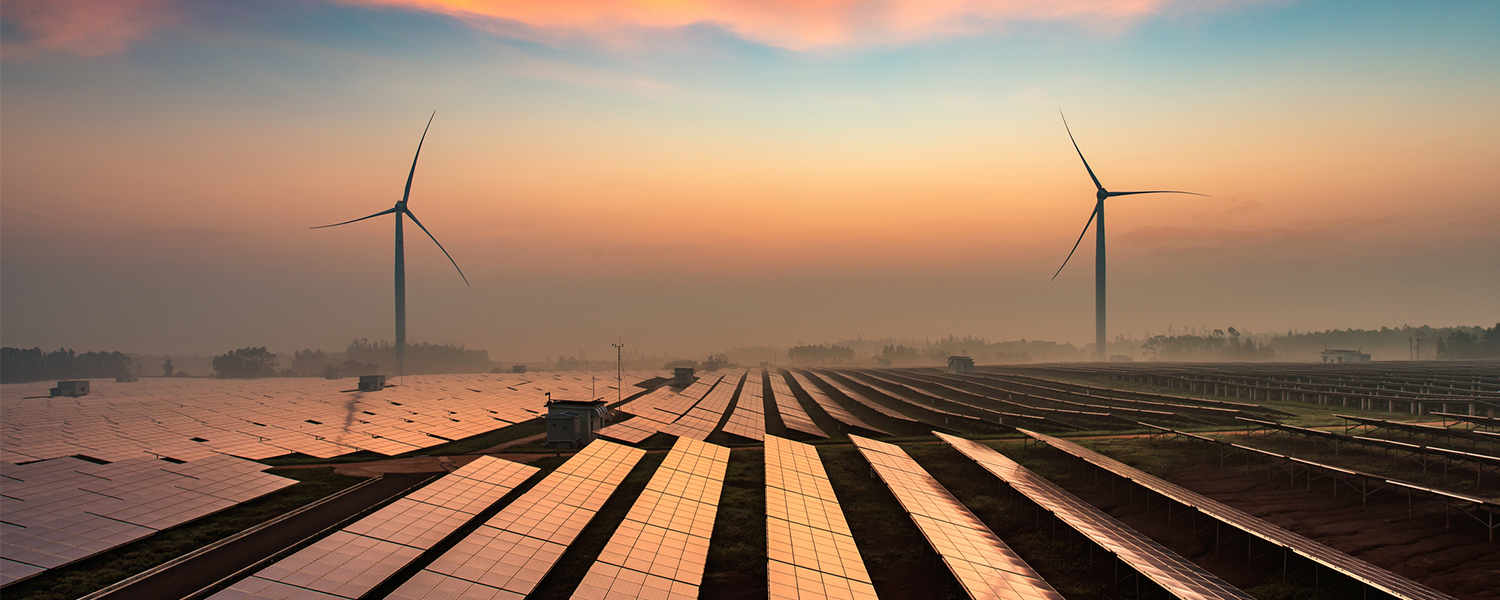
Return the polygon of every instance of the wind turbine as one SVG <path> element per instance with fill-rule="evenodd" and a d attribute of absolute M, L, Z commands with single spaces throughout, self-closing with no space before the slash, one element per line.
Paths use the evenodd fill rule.
<path fill-rule="evenodd" d="M 1183 194 L 1202 196 L 1206 195 L 1192 192 L 1159 190 L 1147 191 L 1130 191 L 1116 192 L 1108 191 L 1100 182 L 1083 156 L 1063 115 L 1063 121 L 1070 138 L 1091 179 L 1096 187 L 1096 205 L 1089 219 L 1070 253 L 1053 277 L 1053 281 L 1066 265 L 1086 234 L 1091 223 L 1097 218 L 1096 239 L 1095 299 L 1096 303 L 1096 350 L 1098 360 L 1103 361 L 1107 359 L 1106 346 L 1106 269 L 1105 234 L 1105 199 L 1112 197 L 1142 194 L 1156 194 L 1160 193 Z"/>
<path fill-rule="evenodd" d="M 389 209 L 361 218 L 334 224 L 309 228 L 316 229 L 340 226 L 389 214 L 395 214 L 395 265 L 394 270 L 396 346 L 396 356 L 399 376 L 404 374 L 404 363 L 406 343 L 405 286 L 405 269 L 403 223 L 403 216 L 408 217 L 426 233 L 451 261 L 467 286 L 469 283 L 452 257 L 407 207 L 412 181 L 422 145 L 425 140 L 425 135 L 435 115 L 434 111 L 420 140 L 406 184 L 402 199 Z"/>

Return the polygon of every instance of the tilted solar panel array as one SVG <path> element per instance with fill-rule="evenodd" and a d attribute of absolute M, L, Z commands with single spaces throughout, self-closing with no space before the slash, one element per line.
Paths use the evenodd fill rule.
<path fill-rule="evenodd" d="M 597 600 L 624 598 L 692 599 L 698 596 L 729 455 L 729 449 L 685 437 L 680 437 L 572 596 L 579 600 Z"/>
<path fill-rule="evenodd" d="M 720 383 L 716 386 L 695 406 L 675 422 L 661 430 L 661 433 L 703 441 L 716 429 L 746 374 L 744 370 L 735 370 L 724 376 Z"/>
<path fill-rule="evenodd" d="M 831 417 L 847 426 L 859 428 L 873 432 L 889 435 L 889 433 L 868 423 L 857 417 L 838 404 L 810 381 L 806 375 L 793 370 L 792 377 L 798 384 L 800 388 L 813 399 L 815 403 Z"/>
<path fill-rule="evenodd" d="M 1152 540 L 991 448 L 973 441 L 934 432 L 940 438 L 1105 550 L 1114 554 L 1135 570 L 1171 594 L 1184 600 L 1253 600 L 1251 596 Z"/>
<path fill-rule="evenodd" d="M 974 598 L 997 598 L 1063 600 L 1062 596 L 976 517 L 902 450 L 898 446 L 851 435 L 851 439 L 900 503 L 967 592 Z"/>
<path fill-rule="evenodd" d="M 492 457 L 481 457 L 440 479 L 238 582 L 213 596 L 210 600 L 255 600 L 295 596 L 355 600 L 378 586 L 412 561 L 538 472 L 538 468 Z"/>
<path fill-rule="evenodd" d="M 856 402 L 881 414 L 892 418 L 915 423 L 916 419 L 901 413 L 869 398 L 849 387 L 835 377 L 820 373 L 816 373 L 812 375 L 826 383 Z"/>
<path fill-rule="evenodd" d="M 347 393 L 353 382 L 305 378 L 230 380 L 151 378 L 132 383 L 97 382 L 89 395 L 78 397 L 31 397 L 46 394 L 46 384 L 5 384 L 0 390 L 0 459 L 15 463 L 77 455 L 112 461 L 148 456 L 195 460 L 223 453 L 255 460 L 297 452 L 324 458 L 365 450 L 389 455 L 421 449 L 535 418 L 544 412 L 545 392 L 553 392 L 553 398 L 590 397 L 591 378 L 574 374 L 467 374 L 457 375 L 407 376 L 402 384 L 374 393 Z M 656 372 L 631 372 L 626 383 L 655 376 Z M 599 380 L 596 387 L 602 395 L 614 382 Z"/>
<path fill-rule="evenodd" d="M 1025 430 L 1017 430 L 1022 433 L 1122 477 L 1256 537 L 1358 580 L 1395 597 L 1410 600 L 1452 600 L 1452 597 L 1378 567 L 1192 491 L 1124 464 L 1068 441 Z"/>
<path fill-rule="evenodd" d="M 767 436 L 765 445 L 768 575 L 769 598 L 773 600 L 796 600 L 800 598 L 824 598 L 875 599 L 877 595 L 828 478 L 815 449 L 809 445 L 773 436 Z"/>
<path fill-rule="evenodd" d="M 784 376 L 777 372 L 769 372 L 769 376 L 774 401 L 784 426 L 789 429 L 818 437 L 827 438 L 827 434 L 813 422 L 793 394 Z"/>
<path fill-rule="evenodd" d="M 667 428 L 687 414 L 720 384 L 723 375 L 702 376 L 690 386 L 679 391 L 665 386 L 621 406 L 619 410 L 634 415 L 632 419 L 605 427 L 597 433 L 601 436 L 629 443 L 637 443 Z"/>
<path fill-rule="evenodd" d="M 19 465 L 0 463 L 4 494 L 0 499 L 0 539 L 3 543 L 0 584 L 4 584 L 73 562 L 295 484 L 294 480 L 263 473 L 264 465 L 227 456 L 217 455 L 181 464 L 145 457 L 104 464 L 65 457 Z"/>
<path fill-rule="evenodd" d="M 596 439 L 536 485 L 401 586 L 388 599 L 522 598 L 535 588 L 643 456 L 646 451 Z"/>
<path fill-rule="evenodd" d="M 752 369 L 741 387 L 735 408 L 723 429 L 727 433 L 759 441 L 765 438 L 764 395 L 764 369 Z"/>

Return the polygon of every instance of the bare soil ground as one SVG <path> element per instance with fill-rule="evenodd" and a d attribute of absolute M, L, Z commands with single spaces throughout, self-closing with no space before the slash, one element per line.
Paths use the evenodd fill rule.
<path fill-rule="evenodd" d="M 1257 469 L 1220 467 L 1217 461 L 1201 461 L 1178 468 L 1171 478 L 1174 482 L 1361 559 L 1458 598 L 1500 598 L 1500 544 L 1489 542 L 1485 528 L 1472 518 L 1451 509 L 1445 512 L 1441 503 L 1416 499 L 1409 510 L 1404 495 L 1380 494 L 1372 496 L 1367 506 L 1362 506 L 1358 495 L 1345 488 L 1335 497 L 1332 480 L 1315 480 L 1310 491 L 1305 481 L 1293 488 L 1289 478 L 1278 471 L 1267 477 L 1263 466 Z"/>

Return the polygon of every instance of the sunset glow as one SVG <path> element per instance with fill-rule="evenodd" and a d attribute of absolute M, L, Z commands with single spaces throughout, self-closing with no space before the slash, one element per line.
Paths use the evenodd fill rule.
<path fill-rule="evenodd" d="M 855 337 L 970 335 L 1092 341 L 1092 251 L 1049 281 L 1089 216 L 1095 192 L 1057 116 L 1061 108 L 1100 179 L 1111 189 L 1186 189 L 1211 196 L 1143 196 L 1110 200 L 1111 327 L 1122 333 L 1208 325 L 1267 330 L 1493 323 L 1500 290 L 1500 176 L 1492 165 L 1500 154 L 1500 7 L 1491 1 L 1458 3 L 1110 0 L 1041 1 L 603 1 L 369 0 L 244 2 L 18 0 L 5 2 L 0 225 L 5 345 L 204 353 L 248 345 L 337 348 L 354 338 L 389 339 L 391 226 L 386 218 L 318 232 L 306 228 L 382 211 L 398 200 L 423 123 L 436 110 L 413 182 L 411 205 L 474 282 L 467 289 L 438 249 L 407 224 L 411 339 L 470 344 L 503 359 L 597 351 L 622 335 L 656 351 L 690 352 Z"/>

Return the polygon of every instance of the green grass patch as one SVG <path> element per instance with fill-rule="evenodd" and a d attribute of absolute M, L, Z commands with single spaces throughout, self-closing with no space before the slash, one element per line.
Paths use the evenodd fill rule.
<path fill-rule="evenodd" d="M 337 475 L 331 468 L 289 470 L 273 474 L 298 480 L 297 484 L 214 514 L 63 567 L 52 569 L 28 580 L 6 587 L 3 592 L 6 600 L 72 600 L 93 592 L 227 537 L 362 482 L 365 478 Z"/>
<path fill-rule="evenodd" d="M 699 597 L 733 599 L 765 598 L 767 594 L 767 565 L 764 459 L 764 450 L 740 450 L 731 453 L 728 464 Z"/>

